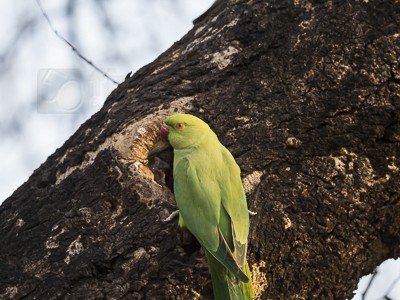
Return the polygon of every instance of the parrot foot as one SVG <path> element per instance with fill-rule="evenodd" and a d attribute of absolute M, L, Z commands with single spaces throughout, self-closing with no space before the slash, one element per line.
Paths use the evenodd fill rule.
<path fill-rule="evenodd" d="M 179 210 L 176 210 L 172 212 L 167 218 L 163 219 L 164 222 L 169 222 L 173 219 L 179 214 Z"/>
<path fill-rule="evenodd" d="M 248 210 L 248 212 L 250 216 L 254 216 L 257 215 L 257 212 L 255 212 Z"/>

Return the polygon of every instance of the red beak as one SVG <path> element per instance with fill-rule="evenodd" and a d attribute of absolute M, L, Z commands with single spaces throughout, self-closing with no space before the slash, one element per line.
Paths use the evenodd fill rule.
<path fill-rule="evenodd" d="M 160 136 L 162 140 L 167 140 L 168 138 L 169 129 L 167 125 L 164 122 L 161 126 L 160 131 Z"/>

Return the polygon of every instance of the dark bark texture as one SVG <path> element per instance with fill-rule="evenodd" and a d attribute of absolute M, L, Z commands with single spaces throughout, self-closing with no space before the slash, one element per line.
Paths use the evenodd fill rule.
<path fill-rule="evenodd" d="M 196 22 L 192 30 L 157 59 L 126 80 L 109 96 L 102 109 L 89 120 L 30 177 L 0 208 L 0 299 L 212 299 L 211 285 L 204 257 L 197 243 L 188 232 L 178 229 L 176 219 L 168 223 L 162 222 L 176 207 L 171 188 L 171 150 L 153 151 L 162 119 L 176 111 L 191 113 L 205 119 L 232 153 L 240 166 L 250 208 L 259 213 L 251 219 L 248 255 L 256 294 L 259 299 L 350 299 L 360 277 L 370 272 L 383 260 L 399 256 L 400 222 L 400 143 L 400 0 L 337 1 L 297 0 L 232 0 L 219 2 Z"/>

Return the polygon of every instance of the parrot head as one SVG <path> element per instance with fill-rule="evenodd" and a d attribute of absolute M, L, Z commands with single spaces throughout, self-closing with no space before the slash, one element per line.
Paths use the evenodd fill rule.
<path fill-rule="evenodd" d="M 210 130 L 208 124 L 196 117 L 192 115 L 186 114 L 176 114 L 167 118 L 161 126 L 160 135 L 162 139 L 168 139 L 168 140 L 174 149 L 181 149 L 195 146 L 200 143 L 202 139 Z"/>

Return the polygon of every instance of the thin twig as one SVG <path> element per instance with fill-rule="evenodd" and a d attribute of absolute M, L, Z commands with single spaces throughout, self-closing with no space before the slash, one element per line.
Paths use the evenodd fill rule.
<path fill-rule="evenodd" d="M 371 286 L 373 281 L 375 278 L 378 272 L 377 273 L 377 269 L 375 269 L 372 274 L 371 278 L 365 290 L 362 294 L 362 300 L 365 300 L 366 298 L 367 293 Z"/>
<path fill-rule="evenodd" d="M 392 283 L 389 287 L 387 291 L 384 296 L 384 299 L 387 300 L 392 299 L 389 296 L 390 293 L 397 284 L 399 281 L 400 283 L 400 276 L 398 276 Z"/>
<path fill-rule="evenodd" d="M 98 67 L 95 65 L 90 61 L 74 46 L 56 30 L 52 24 L 50 20 L 50 19 L 42 6 L 40 2 L 40 0 L 35 0 L 48 24 L 57 37 L 71 47 L 72 50 L 83 60 L 108 79 L 114 83 L 119 84 L 117 81 L 112 78 Z"/>

